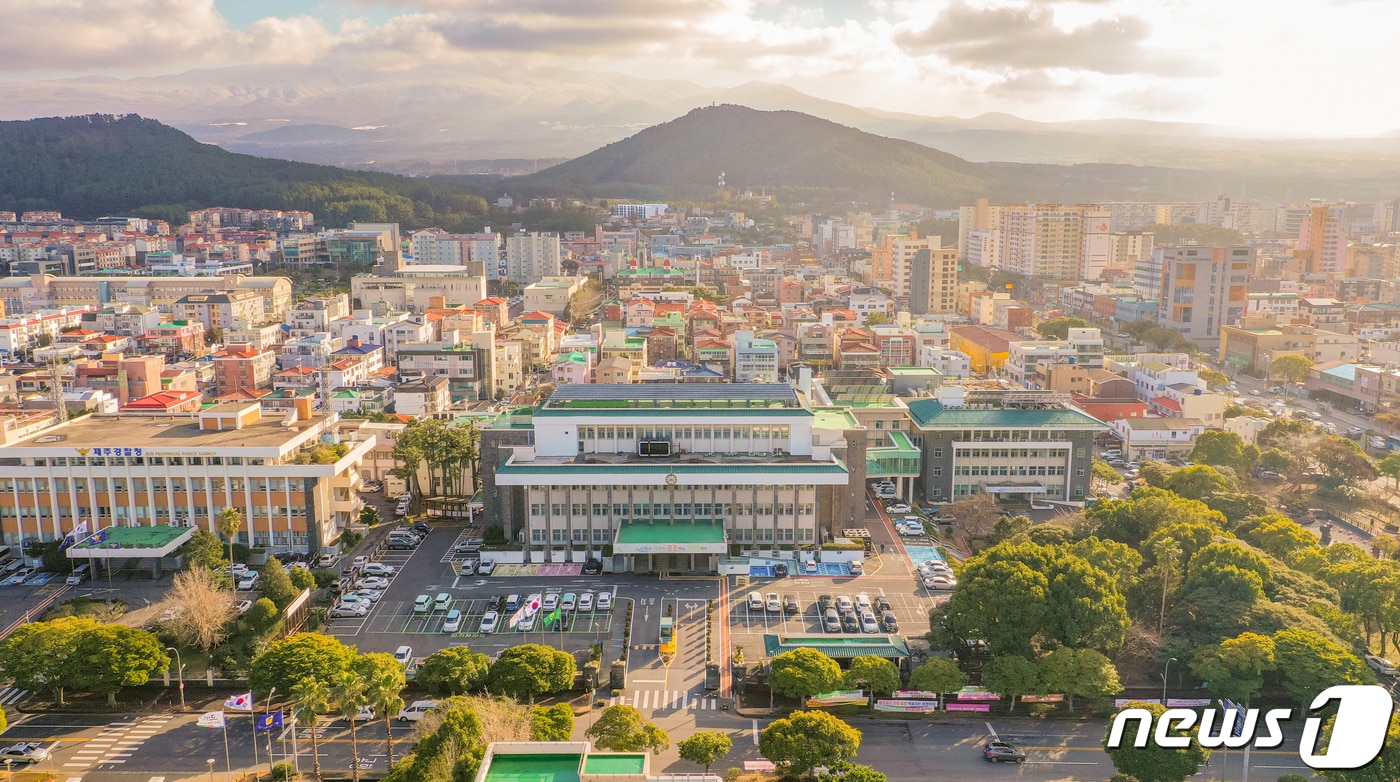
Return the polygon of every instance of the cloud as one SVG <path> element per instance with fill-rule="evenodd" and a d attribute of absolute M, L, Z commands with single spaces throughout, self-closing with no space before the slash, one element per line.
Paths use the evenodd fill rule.
<path fill-rule="evenodd" d="M 14 7 L 5 12 L 4 46 L 0 46 L 0 72 L 95 69 L 124 66 L 161 66 L 199 60 L 226 33 L 226 25 L 210 0 L 28 0 L 22 10 Z"/>
<path fill-rule="evenodd" d="M 953 1 L 924 29 L 907 29 L 896 36 L 897 44 L 913 55 L 936 55 L 953 64 L 988 69 L 1006 68 L 1023 69 L 1062 68 L 1110 74 L 1176 72 L 1186 68 L 1185 63 L 1157 55 L 1144 46 L 1151 33 L 1151 26 L 1141 17 L 1122 15 L 1106 16 L 1070 29 L 1058 26 L 1054 10 L 1040 6 L 973 7 L 962 0 Z"/>

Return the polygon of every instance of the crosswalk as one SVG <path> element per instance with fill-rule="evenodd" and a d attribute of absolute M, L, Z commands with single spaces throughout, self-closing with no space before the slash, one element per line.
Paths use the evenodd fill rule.
<path fill-rule="evenodd" d="M 145 741 L 162 732 L 169 721 L 173 719 L 173 715 L 156 715 L 138 719 L 132 722 L 117 722 L 108 724 L 96 737 L 79 745 L 68 762 L 62 764 L 65 769 L 75 769 L 112 764 L 123 764 Z"/>
<path fill-rule="evenodd" d="M 629 695 L 617 696 L 609 699 L 608 705 L 628 705 L 640 709 L 648 709 L 657 711 L 708 710 L 718 710 L 718 700 L 687 691 L 669 690 L 643 690 Z"/>
<path fill-rule="evenodd" d="M 12 705 L 20 702 L 30 697 L 31 693 L 27 690 L 15 687 L 7 687 L 0 690 L 0 705 Z"/>

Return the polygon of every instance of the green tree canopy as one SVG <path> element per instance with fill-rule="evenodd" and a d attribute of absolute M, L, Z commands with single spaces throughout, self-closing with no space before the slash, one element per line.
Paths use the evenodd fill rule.
<path fill-rule="evenodd" d="M 299 593 L 282 564 L 276 557 L 270 557 L 266 565 L 261 569 L 258 587 L 261 591 L 263 597 L 269 599 L 280 609 L 285 609 Z"/>
<path fill-rule="evenodd" d="M 394 766 L 394 751 L 390 721 L 405 707 L 401 694 L 406 684 L 406 673 L 403 666 L 389 653 L 370 653 L 359 655 L 350 666 L 365 683 L 365 699 L 385 723 L 387 734 L 387 753 L 390 767 Z"/>
<path fill-rule="evenodd" d="M 479 717 L 471 710 L 464 708 L 453 708 L 445 711 L 435 729 L 420 740 L 410 759 L 405 761 L 402 779 L 413 782 L 435 780 L 446 782 L 467 782 L 475 777 L 485 754 L 484 728 Z"/>
<path fill-rule="evenodd" d="M 227 578 L 226 569 L 229 563 L 224 550 L 224 544 L 211 532 L 201 529 L 195 529 L 189 540 L 180 548 L 185 558 L 186 567 L 200 567 L 221 573 Z"/>
<path fill-rule="evenodd" d="M 1286 692 L 1298 702 L 1305 705 L 1323 689 L 1338 684 L 1365 684 L 1374 682 L 1374 675 L 1361 660 L 1339 644 L 1316 632 L 1302 629 L 1285 629 L 1275 633 L 1273 637 L 1275 646 L 1274 659 Z"/>
<path fill-rule="evenodd" d="M 537 706 L 530 709 L 531 733 L 531 741 L 568 741 L 572 735 L 575 723 L 572 708 L 566 703 L 559 703 L 549 707 Z"/>
<path fill-rule="evenodd" d="M 1114 540 L 1132 547 L 1138 547 L 1161 527 L 1182 523 L 1205 522 L 1223 530 L 1225 522 L 1224 516 L 1201 502 L 1184 498 L 1164 489 L 1148 487 L 1135 490 L 1130 498 L 1122 500 L 1103 500 L 1085 509 L 1085 516 L 1094 525 L 1094 534 L 1106 539 Z"/>
<path fill-rule="evenodd" d="M 1194 465 L 1174 471 L 1166 480 L 1165 488 L 1188 500 L 1204 500 L 1212 495 L 1232 491 L 1234 487 L 1232 481 L 1218 470 L 1208 465 Z"/>
<path fill-rule="evenodd" d="M 1260 454 L 1258 447 L 1247 443 L 1236 433 L 1223 430 L 1209 429 L 1198 435 L 1193 449 L 1187 458 L 1199 464 L 1230 467 L 1236 470 L 1249 470 L 1258 461 Z"/>
<path fill-rule="evenodd" d="M 1317 428 L 1311 421 L 1293 418 L 1276 418 L 1268 423 L 1256 436 L 1256 442 L 1266 455 L 1270 448 L 1291 446 L 1293 439 L 1301 437 L 1309 437 L 1315 434 Z M 1266 469 L 1273 469 L 1273 467 L 1261 464 Z"/>
<path fill-rule="evenodd" d="M 1086 328 L 1090 325 L 1082 318 L 1062 316 L 1043 321 L 1034 327 L 1045 339 L 1064 340 L 1068 338 L 1068 331 L 1072 328 Z"/>
<path fill-rule="evenodd" d="M 817 766 L 830 766 L 854 756 L 862 743 L 860 732 L 835 716 L 820 711 L 795 711 L 787 717 L 772 721 L 760 734 L 759 748 L 762 756 L 779 765 L 789 776 L 802 776 Z"/>
<path fill-rule="evenodd" d="M 774 656 L 771 661 L 770 686 L 774 693 L 792 698 L 803 699 L 839 689 L 843 681 L 841 669 L 837 662 L 819 650 L 808 648 L 800 648 Z"/>
<path fill-rule="evenodd" d="M 863 689 L 878 695 L 888 695 L 900 688 L 901 680 L 898 668 L 888 659 L 871 655 L 857 656 L 851 660 L 844 676 L 844 686 L 850 689 Z"/>
<path fill-rule="evenodd" d="M 460 695 L 475 691 L 486 681 L 491 660 L 487 655 L 473 651 L 465 646 L 455 646 L 442 649 L 423 660 L 417 671 L 415 682 L 433 694 Z"/>
<path fill-rule="evenodd" d="M 962 672 L 955 661 L 947 658 L 933 657 L 910 673 L 909 685 L 911 689 L 937 693 L 953 692 L 967 685 L 969 680 L 966 674 Z"/>
<path fill-rule="evenodd" d="M 1314 364 L 1311 360 L 1301 355 L 1295 354 L 1285 354 L 1273 359 L 1269 366 L 1269 377 L 1290 384 L 1299 384 L 1305 382 L 1309 376 L 1309 371 Z"/>
<path fill-rule="evenodd" d="M 1275 669 L 1274 651 L 1276 645 L 1271 637 L 1247 632 L 1235 637 L 1209 646 L 1198 648 L 1190 664 L 1193 675 L 1209 683 L 1207 686 L 1212 695 L 1242 703 L 1253 700 L 1264 687 L 1264 674 Z"/>
<path fill-rule="evenodd" d="M 729 736 L 719 730 L 702 730 L 694 733 L 688 738 L 679 742 L 677 746 L 681 758 L 702 766 L 708 775 L 712 764 L 728 754 L 732 749 L 733 743 Z"/>
<path fill-rule="evenodd" d="M 1164 748 L 1149 740 L 1144 748 L 1134 747 L 1129 732 L 1125 731 L 1122 743 L 1119 748 L 1105 748 L 1118 772 L 1143 782 L 1181 782 L 1196 774 L 1200 765 L 1208 760 L 1211 752 L 1199 744 L 1194 730 L 1171 730 L 1170 735 L 1190 737 L 1190 746 L 1183 748 Z M 1142 708 L 1151 712 L 1156 719 L 1166 711 L 1164 704 L 1133 702 L 1126 704 L 1124 708 Z"/>
<path fill-rule="evenodd" d="M 561 691 L 572 687 L 576 672 L 576 663 L 572 654 L 537 644 L 524 644 L 505 649 L 490 666 L 487 681 L 492 691 L 532 700 L 538 696 Z"/>
<path fill-rule="evenodd" d="M 20 687 L 31 690 L 52 692 L 58 702 L 63 703 L 64 690 L 73 686 L 75 671 L 71 668 L 79 638 L 85 633 L 100 628 L 102 624 L 91 618 L 70 616 L 43 622 L 35 622 L 19 625 L 0 645 L 0 668 Z"/>
<path fill-rule="evenodd" d="M 171 662 L 164 645 L 153 634 L 144 630 L 118 625 L 105 625 L 86 630 L 79 635 L 69 664 L 74 666 L 73 681 L 75 687 L 93 693 L 106 695 L 110 706 L 116 706 L 116 694 L 126 687 L 145 685 L 153 672 L 169 669 Z"/>
<path fill-rule="evenodd" d="M 296 684 L 308 678 L 323 684 L 329 684 L 337 674 L 349 669 L 356 659 L 356 652 L 336 638 L 318 633 L 299 633 L 274 642 L 253 661 L 249 674 L 249 682 L 256 696 L 265 698 L 274 686 L 278 692 L 289 693 Z"/>
<path fill-rule="evenodd" d="M 1040 670 L 1041 683 L 1047 692 L 1064 694 L 1069 708 L 1073 711 L 1075 696 L 1099 699 L 1110 697 L 1123 690 L 1116 668 L 1108 658 L 1093 649 L 1076 649 L 1061 647 L 1040 659 L 1037 663 Z"/>
<path fill-rule="evenodd" d="M 982 672 L 982 683 L 985 688 L 1008 699 L 1008 713 L 1014 711 L 1016 701 L 1023 695 L 1043 694 L 1039 670 L 1035 664 L 1027 658 L 1016 655 L 1003 655 L 995 658 L 984 665 Z"/>
<path fill-rule="evenodd" d="M 600 749 L 622 752 L 635 752 L 648 751 L 655 755 L 659 755 L 670 747 L 671 742 L 668 734 L 656 725 L 646 720 L 636 708 L 624 705 L 614 705 L 605 709 L 584 734 Z"/>

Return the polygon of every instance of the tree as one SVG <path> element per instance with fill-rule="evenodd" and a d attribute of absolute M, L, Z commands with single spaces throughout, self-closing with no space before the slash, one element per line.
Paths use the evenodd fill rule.
<path fill-rule="evenodd" d="M 1170 735 L 1189 737 L 1189 746 L 1182 748 L 1159 747 L 1155 741 L 1148 741 L 1146 747 L 1136 748 L 1125 730 L 1124 739 L 1118 748 L 1105 748 L 1107 753 L 1119 773 L 1128 775 L 1142 782 L 1180 782 L 1197 773 L 1198 767 L 1209 759 L 1210 751 L 1201 746 L 1193 730 L 1171 730 Z M 1156 720 L 1168 709 L 1163 705 L 1154 703 L 1130 702 L 1123 708 L 1141 708 L 1150 711 Z"/>
<path fill-rule="evenodd" d="M 898 668 L 886 658 L 870 655 L 854 657 L 844 675 L 844 686 L 851 689 L 863 689 L 878 695 L 888 695 L 900 688 L 901 678 Z"/>
<path fill-rule="evenodd" d="M 1042 337 L 1048 340 L 1065 340 L 1068 336 L 1068 331 L 1072 328 L 1086 328 L 1090 325 L 1082 318 L 1062 316 L 1043 321 L 1035 326 L 1036 331 L 1040 333 Z"/>
<path fill-rule="evenodd" d="M 1248 702 L 1255 698 L 1263 688 L 1265 673 L 1275 669 L 1275 645 L 1272 638 L 1246 631 L 1239 636 L 1197 650 L 1190 664 L 1193 674 L 1208 683 L 1207 687 L 1213 695 L 1242 703 Z"/>
<path fill-rule="evenodd" d="M 968 684 L 968 676 L 960 670 L 956 662 L 950 659 L 935 657 L 914 669 L 910 674 L 909 685 L 911 689 L 936 693 L 955 692 Z"/>
<path fill-rule="evenodd" d="M 1340 769 L 1319 771 L 1320 775 L 1328 782 L 1388 782 L 1392 780 L 1400 779 L 1400 714 L 1392 714 L 1384 743 L 1380 754 L 1374 761 L 1359 769 Z M 1335 717 L 1326 722 L 1324 741 L 1330 741 L 1331 734 L 1335 721 Z M 1295 782 L 1295 780 L 1284 780 L 1284 775 L 1279 777 L 1278 782 Z M 1307 779 L 1301 779 L 1296 782 L 1307 782 Z"/>
<path fill-rule="evenodd" d="M 1268 511 L 1268 502 L 1263 496 L 1253 494 L 1230 492 L 1211 494 L 1204 499 L 1205 504 L 1210 508 L 1219 512 L 1225 517 L 1227 524 L 1234 525 L 1239 523 L 1248 517 L 1262 515 Z"/>
<path fill-rule="evenodd" d="M 573 684 L 576 672 L 576 665 L 573 655 L 538 644 L 522 644 L 504 650 L 490 666 L 487 681 L 492 691 L 532 700 L 537 696 L 569 689 Z"/>
<path fill-rule="evenodd" d="M 1276 418 L 1268 423 L 1256 436 L 1256 442 L 1261 449 L 1267 449 L 1288 444 L 1291 439 L 1302 436 L 1311 436 L 1315 434 L 1316 426 L 1310 421 L 1294 418 Z"/>
<path fill-rule="evenodd" d="M 1317 693 L 1330 686 L 1341 684 L 1367 684 L 1375 680 L 1369 668 L 1358 658 L 1339 644 L 1314 631 L 1291 628 L 1278 631 L 1273 636 L 1275 647 L 1274 658 L 1286 692 L 1305 707 Z"/>
<path fill-rule="evenodd" d="M 1282 475 L 1286 475 L 1291 472 L 1297 460 L 1293 456 L 1278 448 L 1274 447 L 1262 452 L 1258 464 L 1262 470 L 1271 471 Z"/>
<path fill-rule="evenodd" d="M 1023 695 L 1040 694 L 1043 690 L 1040 680 L 1039 671 L 1035 664 L 1027 658 L 1015 655 L 998 656 L 984 665 L 982 672 L 982 683 L 987 689 L 1008 699 L 1008 714 L 1014 711 L 1016 701 Z"/>
<path fill-rule="evenodd" d="M 367 685 L 363 678 L 351 668 L 339 673 L 332 679 L 331 689 L 334 694 L 334 704 L 336 712 L 349 722 L 352 751 L 352 773 L 354 782 L 358 782 L 359 763 L 357 737 L 357 722 L 356 717 L 360 708 L 369 704 L 366 695 Z"/>
<path fill-rule="evenodd" d="M 349 669 L 356 657 L 355 651 L 336 638 L 316 633 L 299 633 L 274 642 L 253 660 L 248 679 L 255 694 L 265 698 L 274 687 L 281 692 L 290 692 L 293 686 L 308 677 L 320 683 L 329 683 L 340 673 Z"/>
<path fill-rule="evenodd" d="M 1117 485 L 1124 482 L 1124 478 L 1119 472 L 1106 462 L 1097 460 L 1092 463 L 1091 472 L 1091 476 L 1096 480 L 1110 486 Z"/>
<path fill-rule="evenodd" d="M 1068 707 L 1073 711 L 1075 697 L 1106 698 L 1123 690 L 1116 668 L 1108 658 L 1093 649 L 1074 649 L 1062 647 L 1038 660 L 1042 684 L 1047 692 L 1065 694 Z"/>
<path fill-rule="evenodd" d="M 258 586 L 263 596 L 271 600 L 280 609 L 285 608 L 299 593 L 279 560 L 272 556 L 261 570 Z"/>
<path fill-rule="evenodd" d="M 288 573 L 290 582 L 298 594 L 303 590 L 316 588 L 316 583 L 315 578 L 309 569 L 301 565 L 294 565 Z"/>
<path fill-rule="evenodd" d="M 1159 351 L 1178 351 L 1184 349 L 1187 345 L 1187 341 L 1183 335 L 1172 328 L 1160 326 L 1147 329 L 1141 336 L 1141 341 Z"/>
<path fill-rule="evenodd" d="M 1033 523 L 1031 519 L 1023 515 L 1004 515 L 994 523 L 992 531 L 988 539 L 993 544 L 1004 542 L 1028 533 L 1032 530 Z"/>
<path fill-rule="evenodd" d="M 1194 465 L 1174 471 L 1166 481 L 1165 488 L 1185 498 L 1195 500 L 1203 500 L 1212 495 L 1233 490 L 1233 485 L 1229 478 L 1211 466 L 1205 465 Z"/>
<path fill-rule="evenodd" d="M 319 751 L 317 723 L 320 714 L 330 709 L 330 691 L 328 686 L 312 677 L 308 676 L 297 681 L 290 690 L 294 715 L 298 725 L 310 727 L 313 755 L 313 775 L 316 780 L 321 780 L 319 760 Z"/>
<path fill-rule="evenodd" d="M 838 689 L 842 684 L 843 678 L 839 664 L 820 650 L 808 648 L 800 648 L 774 656 L 771 660 L 769 682 L 773 693 L 800 700 Z"/>
<path fill-rule="evenodd" d="M 1099 537 L 1116 541 L 1137 548 L 1160 528 L 1180 523 L 1208 522 L 1223 530 L 1225 517 L 1199 501 L 1186 499 L 1164 489 L 1150 487 L 1136 489 L 1130 498 L 1122 500 L 1103 500 L 1085 509 L 1085 516 L 1094 526 L 1094 533 Z"/>
<path fill-rule="evenodd" d="M 228 560 L 231 564 L 234 560 L 233 549 L 235 539 L 241 529 L 243 521 L 242 514 L 234 507 L 225 507 L 219 513 L 216 519 L 216 527 L 219 533 L 226 540 L 228 549 Z"/>
<path fill-rule="evenodd" d="M 978 537 L 990 534 L 996 522 L 1002 515 L 1001 507 L 993 495 L 986 493 L 979 493 L 954 501 L 943 507 L 942 516 L 955 519 L 957 524 L 971 536 Z"/>
<path fill-rule="evenodd" d="M 1376 479 L 1380 474 L 1372 460 L 1356 442 L 1339 436 L 1329 435 L 1317 439 L 1308 455 L 1322 477 L 1317 481 L 1320 486 L 1333 489 L 1346 485 L 1363 484 Z"/>
<path fill-rule="evenodd" d="M 1030 640 L 1043 624 L 1047 609 L 1049 586 L 1046 576 L 1022 562 L 1008 561 L 987 562 L 983 557 L 974 557 L 966 562 L 958 587 L 946 605 L 947 628 L 960 638 L 984 638 L 995 654 L 1031 654 Z"/>
<path fill-rule="evenodd" d="M 388 765 L 391 769 L 394 764 L 394 754 L 391 721 L 404 707 L 404 701 L 400 694 L 406 685 L 406 674 L 403 666 L 389 653 L 370 653 L 361 655 L 352 663 L 352 669 L 365 683 L 364 698 L 384 723 L 386 731 Z"/>
<path fill-rule="evenodd" d="M 418 668 L 415 682 L 433 694 L 445 694 L 460 695 L 476 690 L 485 682 L 490 665 L 490 659 L 487 655 L 473 651 L 465 646 L 456 646 L 443 649 L 427 657 Z"/>
<path fill-rule="evenodd" d="M 1165 488 L 1168 480 L 1176 468 L 1165 462 L 1154 460 L 1147 460 L 1142 465 L 1138 474 L 1145 485 L 1158 488 Z"/>
<path fill-rule="evenodd" d="M 624 705 L 615 705 L 605 709 L 584 734 L 600 749 L 622 752 L 650 751 L 653 755 L 659 755 L 671 746 L 670 737 L 665 731 L 643 718 L 640 711 L 633 707 Z"/>
<path fill-rule="evenodd" d="M 202 568 L 217 572 L 227 581 L 227 569 L 229 562 L 225 555 L 223 543 L 214 534 L 202 529 L 195 529 L 189 539 L 181 548 L 181 552 L 184 556 L 187 568 Z"/>
<path fill-rule="evenodd" d="M 861 745 L 861 733 L 838 718 L 824 712 L 812 711 L 795 711 L 786 718 L 773 721 L 760 734 L 759 748 L 762 756 L 780 766 L 788 776 L 801 776 L 817 766 L 830 766 L 854 756 Z"/>
<path fill-rule="evenodd" d="M 887 776 L 870 766 L 846 761 L 841 761 L 829 767 L 827 772 L 818 776 L 818 782 L 887 782 Z"/>
<path fill-rule="evenodd" d="M 1197 372 L 1199 378 L 1207 383 L 1208 387 L 1217 389 L 1229 386 L 1230 382 L 1230 378 L 1223 373 L 1212 369 L 1202 369 Z"/>
<path fill-rule="evenodd" d="M 729 736 L 719 730 L 702 730 L 694 733 L 688 738 L 677 743 L 680 758 L 704 766 L 705 773 L 709 774 L 712 764 L 727 755 L 732 749 L 733 743 Z"/>
<path fill-rule="evenodd" d="M 1313 548 L 1318 545 L 1317 538 L 1295 521 L 1279 514 L 1267 514 L 1253 518 L 1257 522 L 1246 532 L 1241 533 L 1243 538 L 1272 556 L 1285 561 L 1290 561 L 1294 553 L 1303 549 Z"/>
<path fill-rule="evenodd" d="M 1392 479 L 1396 488 L 1400 490 L 1400 454 L 1393 453 L 1386 456 L 1376 463 L 1376 467 L 1380 473 Z"/>
<path fill-rule="evenodd" d="M 1248 470 L 1258 461 L 1260 453 L 1258 447 L 1247 443 L 1236 433 L 1223 430 L 1210 429 L 1199 434 L 1188 459 L 1199 464 L 1231 467 L 1237 470 Z"/>
<path fill-rule="evenodd" d="M 86 632 L 101 627 L 100 623 L 91 618 L 71 616 L 44 622 L 21 624 L 0 645 L 0 667 L 14 682 L 16 686 L 31 690 L 51 692 L 59 704 L 64 704 L 64 691 L 72 686 L 75 672 L 72 663 L 79 638 Z"/>
<path fill-rule="evenodd" d="M 171 586 L 160 606 L 176 610 L 180 619 L 170 624 L 170 629 L 180 644 L 206 653 L 228 636 L 228 627 L 235 614 L 235 599 L 233 593 L 226 589 L 220 578 L 212 571 L 201 567 L 176 573 Z"/>
<path fill-rule="evenodd" d="M 478 716 L 470 709 L 457 707 L 444 710 L 441 703 L 437 709 L 443 712 L 435 728 L 419 742 L 402 779 L 409 780 L 450 780 L 454 782 L 464 782 L 475 777 L 485 753 L 484 729 Z"/>
<path fill-rule="evenodd" d="M 1286 384 L 1301 384 L 1308 379 L 1313 362 L 1304 356 L 1296 354 L 1286 354 L 1274 358 L 1269 365 L 1269 378 L 1281 381 Z"/>
<path fill-rule="evenodd" d="M 244 615 L 242 621 L 245 626 L 257 636 L 267 632 L 277 625 L 280 620 L 280 613 L 273 602 L 265 598 L 258 598 Z"/>
<path fill-rule="evenodd" d="M 359 523 L 368 527 L 373 527 L 379 523 L 379 517 L 377 509 L 371 505 L 366 505 L 361 511 L 358 518 Z"/>
<path fill-rule="evenodd" d="M 1144 334 L 1158 325 L 1155 321 L 1143 319 L 1130 322 L 1124 325 L 1122 331 L 1126 334 L 1137 344 L 1142 343 Z"/>
<path fill-rule="evenodd" d="M 74 686 L 98 694 L 106 694 L 109 706 L 115 707 L 117 693 L 124 687 L 145 685 L 153 672 L 169 669 L 171 662 L 163 644 L 151 632 L 119 625 L 103 625 L 83 631 L 77 639 L 71 663 L 77 669 L 73 673 Z"/>
<path fill-rule="evenodd" d="M 571 738 L 575 724 L 572 710 L 567 703 L 559 703 L 549 707 L 535 706 L 529 712 L 531 726 L 530 741 L 567 741 Z"/>

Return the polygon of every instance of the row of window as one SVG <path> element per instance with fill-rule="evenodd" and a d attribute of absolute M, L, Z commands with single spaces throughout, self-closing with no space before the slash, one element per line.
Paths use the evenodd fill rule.
<path fill-rule="evenodd" d="M 946 435 L 953 440 L 970 442 L 993 441 L 1050 441 L 1071 439 L 1085 435 L 1084 431 L 1037 428 L 1026 430 L 946 430 Z"/>
<path fill-rule="evenodd" d="M 954 484 L 953 489 L 953 497 L 963 497 L 983 493 L 983 487 L 979 484 Z M 1064 486 L 1051 485 L 1046 487 L 1046 496 L 1053 498 L 1061 498 L 1064 493 Z M 1084 486 L 1074 486 L 1073 497 L 1080 498 L 1084 497 Z"/>
<path fill-rule="evenodd" d="M 956 476 L 1043 476 L 1050 477 L 1065 476 L 1066 468 L 1062 465 L 1003 465 L 957 465 L 952 473 Z M 1084 472 L 1082 467 L 1076 469 L 1076 474 L 1082 476 Z M 935 476 L 941 473 L 935 468 Z"/>
<path fill-rule="evenodd" d="M 1030 449 L 1021 448 L 1013 449 L 998 448 L 994 449 L 980 448 L 956 448 L 954 454 L 956 459 L 978 458 L 1015 459 L 1038 458 L 1064 458 L 1065 448 L 1047 449 L 1034 448 Z M 942 459 L 942 448 L 931 448 L 931 455 L 932 459 Z M 1084 449 L 1080 448 L 1079 455 L 1082 459 Z"/>
<path fill-rule="evenodd" d="M 687 490 L 703 493 L 713 491 L 810 491 L 815 489 L 814 484 L 746 484 L 742 485 L 708 484 L 702 487 L 683 487 L 665 490 L 675 492 L 683 492 Z M 586 492 L 592 490 L 606 490 L 602 487 L 577 485 L 571 486 L 560 486 L 532 485 L 528 487 L 532 493 L 562 492 L 566 490 L 574 492 Z M 634 491 L 645 491 L 649 488 L 660 492 L 664 487 L 636 487 Z M 630 487 L 614 487 L 618 491 L 627 492 Z"/>
<path fill-rule="evenodd" d="M 591 515 L 596 517 L 641 518 L 704 518 L 746 516 L 772 516 L 776 507 L 778 516 L 811 516 L 814 512 L 814 503 L 778 503 L 774 504 L 720 503 L 673 504 L 665 503 L 615 503 L 611 505 L 596 503 L 591 505 L 583 503 L 531 503 L 531 516 L 580 517 Z"/>
<path fill-rule="evenodd" d="M 52 490 L 60 494 L 69 492 L 70 482 L 73 491 L 80 493 L 91 491 L 102 493 L 112 491 L 125 494 L 129 489 L 136 493 L 163 493 L 168 489 L 175 492 L 203 492 L 207 490 L 218 493 L 229 491 L 242 493 L 246 490 L 260 493 L 269 492 L 301 491 L 301 479 L 192 478 L 188 479 L 144 478 L 73 478 L 53 478 Z M 0 479 L 0 493 L 48 493 L 51 481 L 44 479 Z"/>
<path fill-rule="evenodd" d="M 50 466 L 61 467 L 125 467 L 160 466 L 223 466 L 266 465 L 266 460 L 260 457 L 214 456 L 103 456 L 34 458 L 25 462 L 33 466 L 42 467 Z M 141 449 L 114 449 L 109 450 L 141 451 Z"/>
<path fill-rule="evenodd" d="M 157 523 L 211 518 L 226 506 L 220 505 L 212 508 L 200 505 L 169 508 L 164 506 L 119 506 L 114 509 L 110 506 L 100 505 L 93 507 L 80 505 L 70 509 L 64 507 L 54 508 L 15 507 L 11 505 L 0 505 L 0 518 L 48 519 L 53 518 L 92 518 L 121 520 L 131 518 L 141 520 L 154 519 Z M 250 508 L 239 507 L 247 520 L 301 518 L 308 517 L 305 506 L 254 506 Z"/>

